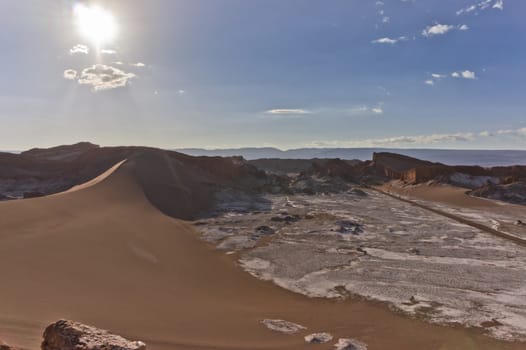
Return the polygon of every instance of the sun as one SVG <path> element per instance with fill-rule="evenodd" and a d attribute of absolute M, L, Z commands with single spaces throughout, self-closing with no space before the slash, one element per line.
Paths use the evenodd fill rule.
<path fill-rule="evenodd" d="M 85 38 L 89 40 L 98 48 L 114 39 L 117 33 L 117 24 L 112 14 L 101 7 L 95 6 L 88 6 L 81 4 L 77 4 L 74 9 L 75 20 L 79 31 Z"/>

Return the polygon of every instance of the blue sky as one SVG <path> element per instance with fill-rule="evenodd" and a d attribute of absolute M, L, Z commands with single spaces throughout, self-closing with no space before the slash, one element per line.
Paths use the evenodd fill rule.
<path fill-rule="evenodd" d="M 48 146 L 86 140 L 105 145 L 147 145 L 163 147 L 220 147 L 275 146 L 281 148 L 312 147 L 375 147 L 482 148 L 526 149 L 526 2 L 519 0 L 318 0 L 138 0 L 74 1 L 0 0 L 0 37 L 2 77 L 0 81 L 0 149 L 23 149 L 35 146 Z M 84 28 L 79 9 L 104 13 L 102 24 Z M 115 28 L 114 36 L 95 41 L 94 34 L 105 36 Z M 111 18 L 111 27 L 105 27 L 104 18 Z"/>

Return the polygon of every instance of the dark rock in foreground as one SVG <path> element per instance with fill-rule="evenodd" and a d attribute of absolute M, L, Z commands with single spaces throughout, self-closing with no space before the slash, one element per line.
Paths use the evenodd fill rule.
<path fill-rule="evenodd" d="M 107 331 L 73 321 L 61 320 L 47 327 L 44 333 L 44 339 L 40 349 L 45 350 L 146 350 L 146 345 L 139 341 L 131 341 L 117 335 L 111 334 Z"/>
<path fill-rule="evenodd" d="M 17 350 L 16 348 L 9 346 L 8 345 L 4 343 L 0 340 L 0 350 Z"/>

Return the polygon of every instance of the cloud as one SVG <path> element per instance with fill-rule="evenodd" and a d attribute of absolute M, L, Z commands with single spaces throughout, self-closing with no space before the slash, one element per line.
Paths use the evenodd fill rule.
<path fill-rule="evenodd" d="M 435 79 L 441 79 L 446 77 L 448 76 L 436 73 L 432 73 L 431 76 Z"/>
<path fill-rule="evenodd" d="M 366 105 L 359 105 L 349 108 L 341 110 L 335 109 L 329 110 L 329 112 L 335 112 L 353 115 L 380 115 L 384 113 L 384 111 L 382 107 L 383 106 L 383 102 L 379 102 L 376 106 L 370 107 Z M 327 111 L 322 111 L 325 112 Z"/>
<path fill-rule="evenodd" d="M 422 35 L 426 37 L 430 37 L 438 35 L 443 35 L 450 31 L 455 29 L 456 27 L 452 25 L 442 24 L 438 24 L 438 23 L 432 26 L 428 26 L 422 31 Z"/>
<path fill-rule="evenodd" d="M 491 132 L 487 131 L 483 131 L 479 133 L 479 136 L 484 137 L 494 136 L 493 135 Z"/>
<path fill-rule="evenodd" d="M 82 44 L 78 44 L 69 50 L 70 54 L 87 54 L 89 53 L 89 49 L 88 46 Z"/>
<path fill-rule="evenodd" d="M 272 109 L 265 112 L 266 114 L 277 115 L 301 115 L 310 114 L 313 112 L 303 109 Z"/>
<path fill-rule="evenodd" d="M 424 83 L 428 85 L 434 85 L 434 81 L 432 80 L 426 80 Z"/>
<path fill-rule="evenodd" d="M 187 92 L 185 90 L 181 89 L 177 91 L 179 92 L 177 93 L 181 94 L 185 94 Z"/>
<path fill-rule="evenodd" d="M 483 0 L 479 2 L 468 6 L 456 11 L 457 17 L 458 15 L 467 14 L 472 12 L 476 14 L 479 12 L 477 10 L 483 11 L 487 9 L 492 8 L 496 9 L 503 10 L 504 4 L 503 0 Z M 492 7 L 491 4 L 493 1 L 494 1 L 494 3 Z"/>
<path fill-rule="evenodd" d="M 469 30 L 469 27 L 465 24 L 458 26 L 458 29 L 462 31 Z"/>
<path fill-rule="evenodd" d="M 103 49 L 100 51 L 102 55 L 103 54 L 114 55 L 118 52 L 115 50 L 107 49 Z"/>
<path fill-rule="evenodd" d="M 399 36 L 401 37 L 391 39 L 393 38 L 385 37 L 381 38 L 371 41 L 371 43 L 376 44 L 396 44 L 397 42 L 406 40 L 408 39 L 404 36 Z"/>
<path fill-rule="evenodd" d="M 519 129 L 515 129 L 509 130 L 511 129 L 505 130 L 498 130 L 497 133 L 499 135 L 504 135 L 519 136 L 521 137 L 526 136 L 526 128 L 521 128 Z"/>
<path fill-rule="evenodd" d="M 467 142 L 475 140 L 476 136 L 474 133 L 470 132 L 466 133 L 436 134 L 428 135 L 406 136 L 401 136 L 385 138 L 375 138 L 358 140 L 342 141 L 334 140 L 336 141 L 317 141 L 310 144 L 319 147 L 386 147 L 414 145 L 427 145 L 440 143 L 463 142 Z"/>
<path fill-rule="evenodd" d="M 500 9 L 502 11 L 504 7 L 504 5 L 503 0 L 497 0 L 492 7 L 492 8 L 496 9 Z"/>
<path fill-rule="evenodd" d="M 147 66 L 145 64 L 141 62 L 136 62 L 138 63 L 131 64 L 132 66 L 139 67 L 143 67 Z"/>
<path fill-rule="evenodd" d="M 119 69 L 109 66 L 101 64 L 96 64 L 91 67 L 86 68 L 79 74 L 78 79 L 79 84 L 91 85 L 94 91 L 102 91 L 126 86 L 130 79 L 136 78 L 136 75 L 132 73 L 127 73 Z"/>
<path fill-rule="evenodd" d="M 65 79 L 70 80 L 74 80 L 76 79 L 78 74 L 76 70 L 70 69 L 68 69 L 64 71 L 63 75 Z"/>
<path fill-rule="evenodd" d="M 466 71 L 457 72 L 453 72 L 451 75 L 452 77 L 457 78 L 472 79 L 476 79 L 476 73 L 468 70 L 464 70 Z"/>

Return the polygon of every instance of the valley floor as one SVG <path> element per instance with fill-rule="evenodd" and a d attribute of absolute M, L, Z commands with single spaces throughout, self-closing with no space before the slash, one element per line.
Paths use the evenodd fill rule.
<path fill-rule="evenodd" d="M 203 237 L 228 254 L 234 254 L 243 268 L 260 279 L 269 280 L 286 289 L 312 297 L 343 298 L 356 297 L 385 302 L 397 311 L 439 324 L 460 324 L 481 329 L 485 333 L 498 339 L 526 341 L 526 248 L 482 230 L 371 190 L 356 190 L 349 193 L 314 196 L 303 195 L 266 197 L 267 203 L 261 202 L 260 208 L 253 208 L 253 203 L 246 203 L 249 210 L 244 211 L 242 203 L 224 204 L 222 216 L 197 223 L 203 233 Z M 427 202 L 422 202 L 483 224 L 495 224 L 494 216 L 502 222 L 509 222 L 513 216 L 526 213 L 524 209 L 513 205 L 514 212 L 509 210 L 493 211 L 491 203 L 472 209 L 456 209 L 445 203 Z"/>

